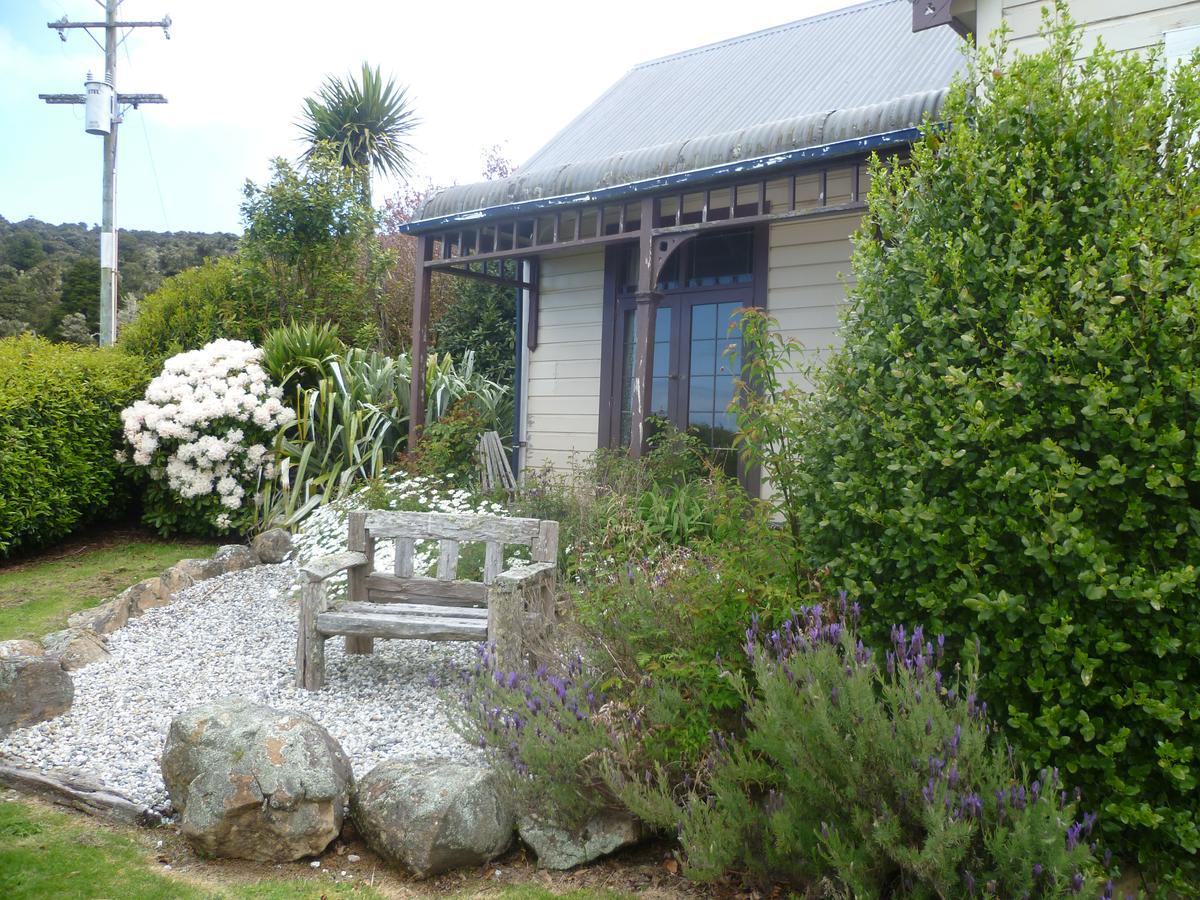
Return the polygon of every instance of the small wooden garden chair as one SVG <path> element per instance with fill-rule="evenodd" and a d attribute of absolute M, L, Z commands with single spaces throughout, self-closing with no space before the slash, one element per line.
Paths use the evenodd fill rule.
<path fill-rule="evenodd" d="M 499 435 L 495 430 L 481 433 L 477 446 L 477 450 L 481 472 L 481 484 L 485 494 L 491 494 L 502 489 L 510 499 L 516 494 L 516 480 L 507 455 L 504 451 Z"/>
<path fill-rule="evenodd" d="M 314 691 L 324 684 L 324 642 L 331 636 L 344 635 L 347 653 L 371 654 L 375 638 L 494 642 L 498 659 L 515 661 L 524 658 L 553 625 L 559 524 L 553 521 L 498 516 L 356 510 L 349 515 L 348 551 L 314 559 L 302 568 L 303 582 L 296 659 L 296 685 Z M 485 560 L 481 582 L 457 578 L 462 543 L 485 543 Z M 419 541 L 439 541 L 436 575 L 431 577 L 414 573 L 414 554 Z M 343 570 L 348 572 L 347 600 L 338 607 L 328 608 L 327 579 Z M 377 572 L 373 566 L 377 541 L 395 540 L 394 572 Z M 504 570 L 504 545 L 529 546 L 532 562 Z"/>

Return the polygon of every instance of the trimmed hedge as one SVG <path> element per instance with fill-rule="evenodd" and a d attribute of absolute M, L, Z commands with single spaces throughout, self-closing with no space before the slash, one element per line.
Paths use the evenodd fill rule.
<path fill-rule="evenodd" d="M 1078 64 L 1080 35 L 1066 26 L 1053 29 L 1047 52 L 1007 59 L 982 51 L 969 85 L 958 84 L 943 113 L 946 124 L 914 145 L 910 166 L 874 167 L 869 209 L 856 243 L 854 288 L 841 351 L 833 355 L 799 426 L 801 482 L 794 495 L 813 564 L 829 566 L 870 610 L 870 623 L 922 623 L 960 645 L 981 639 L 984 695 L 1032 766 L 1059 765 L 1083 789 L 1085 808 L 1098 811 L 1109 846 L 1177 885 L 1200 884 L 1200 292 L 1200 171 L 1195 164 L 1195 136 L 1200 125 L 1200 72 L 1194 60 L 1168 81 L 1161 58 L 1098 52 Z"/>
<path fill-rule="evenodd" d="M 144 361 L 112 350 L 51 343 L 43 338 L 25 336 L 0 340 L 0 557 L 54 542 L 90 520 L 119 514 L 128 504 L 132 489 L 114 455 L 121 446 L 120 410 L 141 395 L 150 376 Z"/>

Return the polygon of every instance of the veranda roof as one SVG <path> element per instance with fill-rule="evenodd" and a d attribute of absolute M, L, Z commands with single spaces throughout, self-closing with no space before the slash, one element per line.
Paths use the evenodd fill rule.
<path fill-rule="evenodd" d="M 512 212 L 511 206 L 602 191 L 608 196 L 639 193 L 646 181 L 722 172 L 728 165 L 808 150 L 824 158 L 875 147 L 892 135 L 912 140 L 912 130 L 927 116 L 936 119 L 953 76 L 963 67 L 962 40 L 948 27 L 913 33 L 911 0 L 873 0 L 861 4 L 643 63 L 632 69 L 554 137 L 509 178 L 450 187 L 427 201 L 410 230 L 420 231 L 443 224 L 449 219 L 483 219 Z"/>

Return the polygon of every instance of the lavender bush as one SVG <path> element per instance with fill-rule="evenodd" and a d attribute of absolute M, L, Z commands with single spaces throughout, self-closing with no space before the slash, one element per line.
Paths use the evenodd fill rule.
<path fill-rule="evenodd" d="M 457 704 L 450 704 L 452 724 L 461 735 L 490 753 L 491 762 L 511 798 L 520 810 L 536 810 L 568 828 L 582 826 L 598 811 L 618 804 L 604 782 L 602 761 L 610 757 L 620 740 L 616 723 L 629 724 L 629 717 L 607 700 L 587 670 L 583 657 L 570 656 L 559 671 L 540 666 L 534 671 L 508 670 L 497 667 L 490 645 L 482 645 L 477 665 L 463 673 Z"/>
<path fill-rule="evenodd" d="M 742 675 L 729 674 L 746 702 L 746 732 L 741 740 L 717 734 L 707 772 L 681 792 L 662 777 L 650 785 L 629 782 L 618 792 L 640 816 L 662 826 L 677 824 L 690 876 L 703 880 L 742 871 L 764 882 L 813 887 L 837 896 L 1043 897 L 1112 891 L 1103 881 L 1092 835 L 1096 816 L 1078 811 L 1078 798 L 1061 783 L 1058 770 L 1043 770 L 1031 778 L 989 724 L 986 704 L 978 700 L 974 659 L 944 675 L 943 640 L 897 626 L 882 662 L 856 637 L 857 607 L 842 602 L 839 616 L 821 605 L 802 608 L 779 629 L 762 634 L 756 620 L 745 633 L 756 689 Z"/>

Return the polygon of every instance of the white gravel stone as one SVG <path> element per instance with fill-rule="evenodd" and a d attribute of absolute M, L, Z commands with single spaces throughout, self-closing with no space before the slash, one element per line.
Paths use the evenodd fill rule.
<path fill-rule="evenodd" d="M 61 717 L 10 733 L 0 744 L 0 752 L 42 769 L 72 767 L 82 770 L 107 787 L 164 813 L 169 803 L 159 770 L 159 760 L 170 720 L 187 708 L 231 696 L 279 708 L 305 711 L 327 729 L 349 755 L 356 775 L 363 775 L 387 758 L 408 757 L 474 758 L 479 752 L 462 741 L 449 726 L 436 685 L 452 677 L 457 667 L 474 662 L 475 644 L 414 641 L 377 641 L 374 655 L 345 656 L 340 638 L 326 643 L 326 687 L 314 693 L 293 687 L 297 612 L 291 589 L 297 572 L 294 562 L 253 568 L 207 580 L 180 592 L 172 605 L 154 608 L 108 637 L 111 657 L 72 674 L 76 695 L 72 709 Z"/>

